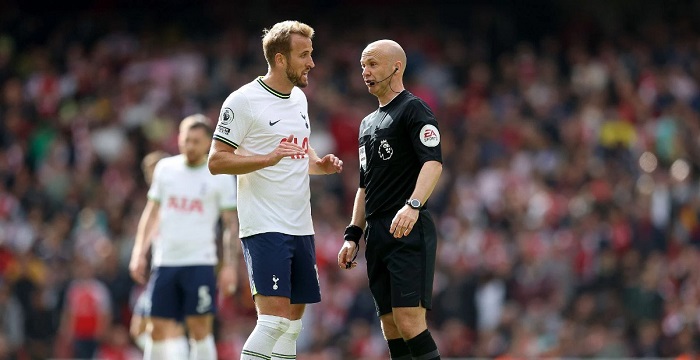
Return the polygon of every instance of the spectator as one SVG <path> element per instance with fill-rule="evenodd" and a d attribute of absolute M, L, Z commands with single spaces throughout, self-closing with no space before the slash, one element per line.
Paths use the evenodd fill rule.
<path fill-rule="evenodd" d="M 327 260 L 334 260 L 343 219 L 347 219 L 358 177 L 353 129 L 376 105 L 360 81 L 359 53 L 377 34 L 404 43 L 411 62 L 406 70 L 405 83 L 430 104 L 442 126 L 443 173 L 431 200 L 439 235 L 433 309 L 428 316 L 439 346 L 454 357 L 525 357 L 642 356 L 692 358 L 698 354 L 700 274 L 700 142 L 700 13 L 697 2 L 645 3 L 631 9 L 608 2 L 482 2 L 437 2 L 401 7 L 392 2 L 378 4 L 374 21 L 356 21 L 353 2 L 301 2 L 297 10 L 301 17 L 313 11 L 316 27 L 314 80 L 304 91 L 310 100 L 309 114 L 325 147 L 347 161 L 339 179 L 313 179 L 312 201 L 320 281 L 324 301 L 308 309 L 304 320 L 308 333 L 298 341 L 299 359 L 336 359 L 350 353 L 349 326 L 368 317 L 366 278 L 352 279 L 352 287 Z M 139 175 L 138 159 L 154 149 L 175 153 L 177 121 L 196 111 L 216 118 L 225 95 L 266 70 L 259 48 L 259 28 L 289 9 L 252 2 L 237 3 L 236 14 L 250 14 L 245 22 L 231 21 L 229 3 L 214 0 L 205 7 L 173 6 L 164 18 L 161 7 L 134 6 L 128 10 L 111 1 L 59 16 L 27 12 L 19 1 L 0 12 L 0 273 L 3 285 L 21 305 L 25 327 L 17 354 L 36 359 L 72 356 L 61 350 L 57 314 L 71 308 L 68 286 L 75 276 L 70 270 L 83 257 L 110 270 L 100 274 L 119 286 L 104 293 L 114 295 L 109 312 L 129 308 L 122 279 L 147 187 Z M 217 344 L 229 354 L 239 352 L 256 319 L 248 287 L 240 287 L 235 297 L 222 302 Z M 368 345 L 381 338 L 377 323 L 353 327 L 353 339 Z M 0 347 L 12 351 L 14 335 L 4 330 L 0 336 Z M 114 345 L 114 336 L 97 337 L 100 347 Z M 525 319 L 539 319 L 526 327 Z"/>

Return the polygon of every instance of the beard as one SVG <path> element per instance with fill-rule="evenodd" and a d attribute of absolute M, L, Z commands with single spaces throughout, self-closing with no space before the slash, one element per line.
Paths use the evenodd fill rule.
<path fill-rule="evenodd" d="M 192 165 L 198 165 L 207 155 L 207 153 L 203 153 L 200 151 L 193 151 L 189 152 L 182 152 L 185 156 L 187 164 Z"/>
<path fill-rule="evenodd" d="M 296 73 L 291 69 L 289 65 L 288 65 L 285 70 L 288 80 L 295 86 L 302 88 L 306 87 L 308 84 L 308 82 L 303 82 L 301 73 Z"/>

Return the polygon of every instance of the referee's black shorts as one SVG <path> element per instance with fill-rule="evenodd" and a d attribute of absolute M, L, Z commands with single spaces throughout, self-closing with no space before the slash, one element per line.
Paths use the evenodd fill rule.
<path fill-rule="evenodd" d="M 394 214 L 367 220 L 365 257 L 366 256 L 370 289 L 373 295 L 377 312 L 379 316 L 392 312 L 393 307 L 414 307 L 421 306 L 430 310 L 432 306 L 432 291 L 436 257 L 437 237 L 436 228 L 428 210 L 421 210 L 419 217 L 410 234 L 401 238 L 394 238 L 389 231 Z"/>

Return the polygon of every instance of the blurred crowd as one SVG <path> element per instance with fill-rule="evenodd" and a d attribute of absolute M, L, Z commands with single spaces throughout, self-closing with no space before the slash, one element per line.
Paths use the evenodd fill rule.
<path fill-rule="evenodd" d="M 361 80 L 360 53 L 365 44 L 383 37 L 397 40 L 407 52 L 406 88 L 430 104 L 441 126 L 444 173 L 428 205 L 439 227 L 439 242 L 433 310 L 429 312 L 430 326 L 443 358 L 487 357 L 508 358 L 569 357 L 694 357 L 700 349 L 700 33 L 692 17 L 641 22 L 635 27 L 605 27 L 594 21 L 570 21 L 546 36 L 494 46 L 499 26 L 479 37 L 427 18 L 422 24 L 373 23 L 346 30 L 341 15 L 315 20 L 300 19 L 316 28 L 314 61 L 307 93 L 312 129 L 311 145 L 320 153 L 335 152 L 345 163 L 345 171 L 337 176 L 312 178 L 312 204 L 323 302 L 309 306 L 298 346 L 299 359 L 386 359 L 389 355 L 378 324 L 363 265 L 351 271 L 338 270 L 336 259 L 358 182 L 357 133 L 360 120 L 378 105 Z M 0 359 L 68 358 L 81 341 L 99 340 L 98 359 L 123 360 L 142 357 L 127 334 L 131 311 L 140 289 L 129 277 L 127 267 L 138 219 L 146 201 L 146 187 L 139 164 L 145 154 L 158 149 L 175 155 L 177 123 L 186 116 L 200 111 L 215 120 L 227 94 L 267 71 L 260 44 L 261 28 L 284 18 L 270 20 L 256 27 L 229 22 L 210 35 L 191 35 L 179 26 L 131 28 L 121 21 L 101 22 L 100 17 L 54 21 L 48 30 L 41 18 L 0 15 Z M 244 266 L 241 262 L 238 294 L 220 300 L 215 333 L 221 359 L 236 359 L 256 320 Z"/>

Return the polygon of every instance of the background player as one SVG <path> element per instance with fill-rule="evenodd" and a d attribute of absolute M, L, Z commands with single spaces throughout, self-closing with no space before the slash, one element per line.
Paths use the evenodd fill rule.
<path fill-rule="evenodd" d="M 147 306 L 150 296 L 142 285 L 138 290 L 140 292 L 135 303 L 130 323 L 129 331 L 135 343 L 141 350 L 145 349 L 146 344 L 151 338 L 149 326 L 150 320 L 147 315 Z M 141 166 L 146 184 L 150 186 L 152 181 L 153 174 L 156 164 L 162 159 L 171 155 L 161 150 L 157 150 L 147 154 L 142 161 Z M 150 242 L 155 234 L 147 235 L 143 247 L 150 248 Z M 178 337 L 184 336 L 184 327 L 178 322 Z M 146 252 L 150 255 L 150 250 Z"/>
<path fill-rule="evenodd" d="M 223 244 L 223 265 L 219 275 L 219 288 L 227 292 L 234 292 L 236 284 L 236 265 L 238 250 L 231 238 L 237 237 L 238 225 L 236 210 L 236 196 L 233 176 L 214 177 L 208 171 L 206 165 L 212 131 L 204 115 L 192 115 L 181 121 L 178 143 L 181 154 L 161 160 L 156 166 L 151 187 L 148 194 L 149 199 L 140 220 L 130 266 L 131 275 L 138 282 L 145 283 L 146 269 L 146 238 L 157 231 L 152 243 L 152 259 L 153 267 L 147 289 L 150 295 L 150 302 L 147 306 L 152 324 L 152 346 L 145 351 L 145 357 L 153 359 L 187 359 L 188 348 L 187 341 L 178 330 L 177 319 L 184 317 L 190 340 L 190 359 L 217 359 L 216 350 L 212 332 L 216 293 L 216 281 L 214 270 L 217 260 L 215 229 L 220 214 L 224 225 Z"/>

